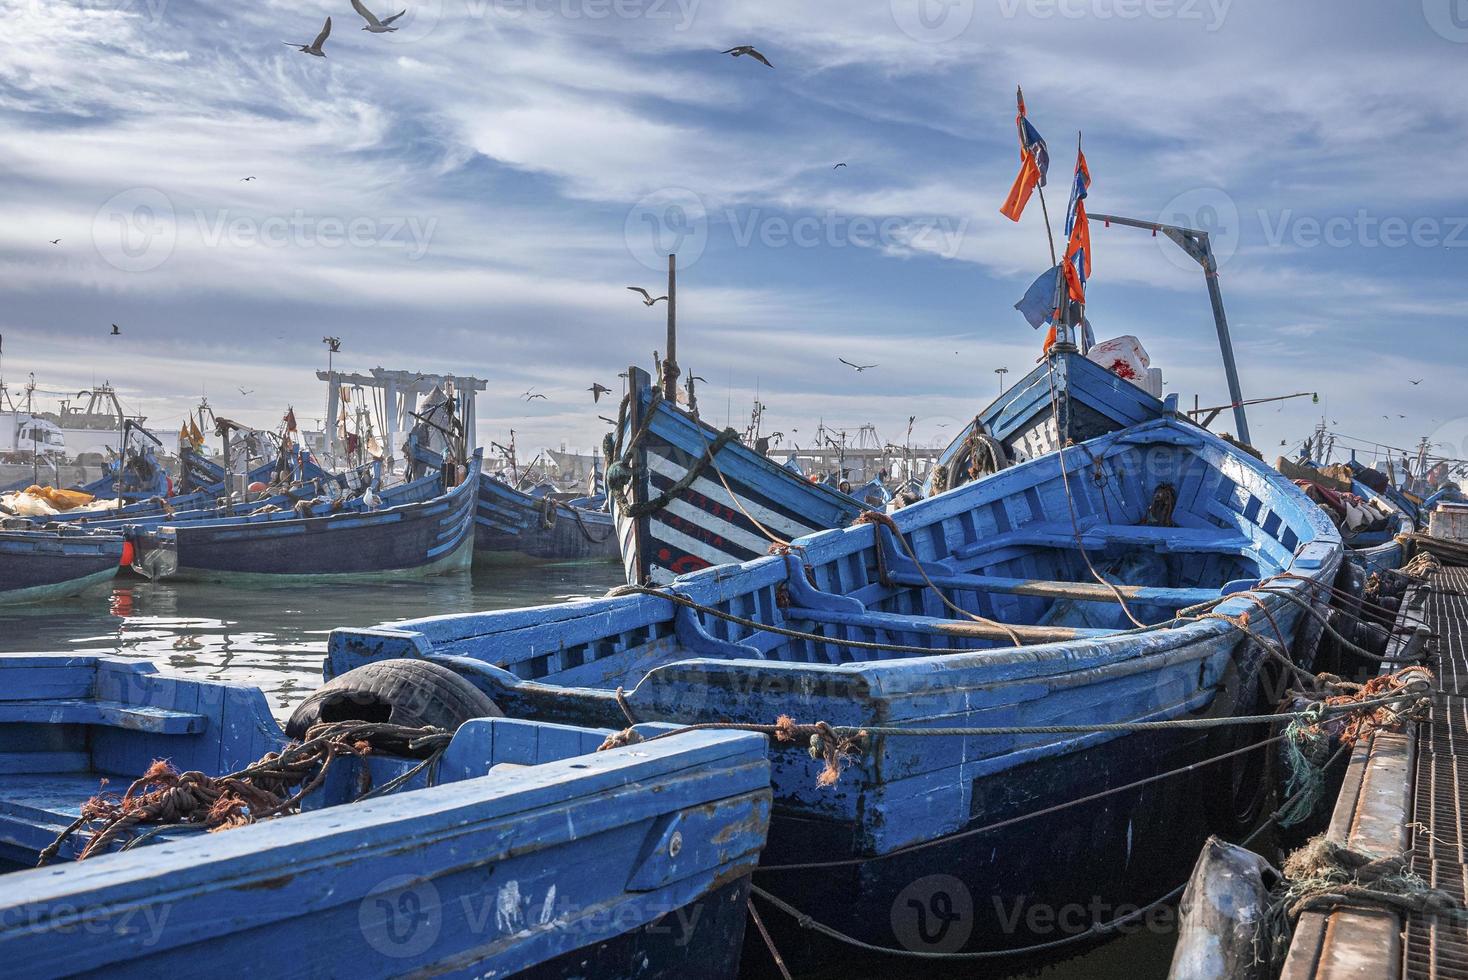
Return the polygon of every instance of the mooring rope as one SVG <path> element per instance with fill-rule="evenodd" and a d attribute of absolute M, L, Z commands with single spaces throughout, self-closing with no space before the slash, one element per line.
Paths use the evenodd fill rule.
<path fill-rule="evenodd" d="M 952 611 L 974 622 L 1002 629 L 1017 648 L 1024 645 L 1010 624 L 986 618 L 966 610 L 952 602 L 931 580 L 911 545 L 906 539 L 891 516 L 878 511 L 870 510 L 861 513 L 852 524 L 873 524 L 873 546 L 880 566 L 883 553 L 883 547 L 879 528 L 886 528 L 899 543 L 920 574 L 928 588 Z M 880 568 L 881 577 L 885 579 L 885 567 Z"/>
<path fill-rule="evenodd" d="M 947 952 L 903 949 L 869 943 L 819 921 L 757 885 L 752 885 L 752 893 L 795 920 L 800 928 L 816 932 L 838 942 L 869 952 L 906 958 L 946 961 L 981 960 L 1030 955 L 1071 945 L 1112 933 L 1141 918 L 1157 908 L 1180 897 L 1187 886 L 1184 882 L 1152 902 L 1120 917 L 1093 925 L 1082 932 L 1054 940 L 1009 949 Z M 1122 787 L 944 838 L 865 858 L 797 865 L 756 867 L 756 871 L 793 870 L 855 865 L 910 852 L 940 843 L 946 843 L 1027 820 L 1178 774 L 1272 744 L 1286 737 L 1282 735 Z M 1282 812 L 1296 801 L 1292 797 L 1286 801 L 1240 842 L 1245 848 L 1277 822 Z"/>

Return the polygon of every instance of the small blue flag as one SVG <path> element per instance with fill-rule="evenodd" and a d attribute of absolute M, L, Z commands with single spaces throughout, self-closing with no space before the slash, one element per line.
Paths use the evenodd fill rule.
<path fill-rule="evenodd" d="M 1057 287 L 1056 280 L 1060 267 L 1054 266 L 1039 276 L 1027 290 L 1023 297 L 1013 306 L 1021 313 L 1034 329 L 1038 329 L 1049 321 L 1054 311 Z"/>

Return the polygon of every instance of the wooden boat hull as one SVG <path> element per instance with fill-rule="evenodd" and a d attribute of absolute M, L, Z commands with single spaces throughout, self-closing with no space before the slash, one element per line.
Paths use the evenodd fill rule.
<path fill-rule="evenodd" d="M 533 497 L 491 476 L 481 475 L 474 530 L 475 561 L 514 561 L 526 558 L 544 561 L 616 561 L 620 556 L 614 520 L 608 512 L 573 507 L 550 499 Z"/>
<path fill-rule="evenodd" d="M 97 657 L 0 655 L 0 715 L 18 736 L 7 744 L 0 793 L 0 950 L 11 978 L 102 974 L 151 978 L 176 972 L 229 971 L 248 961 L 272 975 L 373 977 L 409 975 L 570 977 L 590 975 L 663 978 L 736 976 L 749 879 L 765 836 L 770 806 L 764 740 L 748 734 L 697 732 L 604 752 L 595 751 L 607 731 L 483 718 L 462 725 L 441 761 L 435 786 L 416 776 L 386 800 L 352 804 L 364 766 L 378 787 L 416 762 L 378 754 L 340 762 L 312 797 L 324 806 L 212 835 L 172 830 L 129 850 L 72 862 L 70 841 L 50 867 L 35 869 L 36 856 L 106 777 L 123 786 L 158 757 L 211 775 L 240 768 L 285 743 L 259 690 L 161 677 L 148 665 Z M 82 732 L 78 751 L 51 751 L 68 732 Z M 77 908 L 86 909 L 85 941 L 78 941 Z"/>
<path fill-rule="evenodd" d="M 858 501 L 834 488 L 810 482 L 687 414 L 656 397 L 647 372 L 629 368 L 630 393 L 619 429 L 617 456 L 624 462 L 608 469 L 607 481 L 628 583 L 666 583 L 678 575 L 704 568 L 748 560 L 766 554 L 775 539 L 788 540 L 826 528 L 846 525 L 864 509 Z"/>
<path fill-rule="evenodd" d="M 1055 353 L 1002 393 L 959 433 L 940 456 L 925 489 L 928 496 L 969 481 L 954 463 L 967 449 L 976 432 L 997 440 L 1011 463 L 1034 459 L 1054 451 L 1059 443 L 1056 413 L 1062 391 L 1068 394 L 1067 438 L 1079 442 L 1162 417 L 1172 409 L 1165 402 L 1078 353 Z"/>
<path fill-rule="evenodd" d="M 1243 613 L 1300 665 L 1310 666 L 1343 552 L 1339 534 L 1323 512 L 1263 462 L 1189 424 L 1169 418 L 1118 431 L 907 507 L 892 516 L 907 545 L 871 524 L 801 538 L 794 553 L 682 576 L 674 589 L 696 607 L 644 595 L 337 630 L 329 641 L 329 675 L 384 657 L 426 657 L 463 673 L 512 716 L 615 725 L 622 714 L 617 687 L 635 717 L 673 721 L 772 724 L 777 716 L 854 727 L 1035 727 L 1061 723 L 1124 723 L 1244 714 L 1272 709 L 1284 672 L 1263 666 L 1263 649 L 1237 626 Z M 771 746 L 776 812 L 765 864 L 857 860 L 846 871 L 764 872 L 755 880 L 804 912 L 877 946 L 909 946 L 922 931 L 893 923 L 935 874 L 958 881 L 972 899 L 973 919 L 954 949 L 1006 949 L 1055 939 L 1054 921 L 1006 914 L 1016 901 L 1082 908 L 1078 929 L 1157 898 L 1186 877 L 1193 851 L 1164 845 L 1174 836 L 1201 843 L 1203 807 L 1215 824 L 1260 818 L 1268 784 L 1247 755 L 1209 770 L 965 839 L 957 834 L 1133 783 L 1259 739 L 1257 733 L 1229 727 L 1203 739 L 1195 732 L 904 736 L 876 735 L 831 787 L 817 783 L 819 769 L 803 745 Z M 1113 594 L 1086 574 L 1077 542 L 1097 566 L 1122 579 L 1132 612 L 1153 625 L 1211 597 L 1221 616 L 1132 630 Z M 1002 629 L 953 614 L 943 601 L 1019 630 L 1026 646 L 1010 648 Z M 719 613 L 793 632 L 777 633 L 731 622 Z"/>
<path fill-rule="evenodd" d="M 69 597 L 103 586 L 116 575 L 124 551 L 124 537 L 120 534 L 96 534 L 41 530 L 0 530 L 0 605 L 30 603 Z"/>
<path fill-rule="evenodd" d="M 132 533 L 136 554 L 134 567 L 159 577 L 269 584 L 282 581 L 351 581 L 445 574 L 463 571 L 471 565 L 478 472 L 473 468 L 463 484 L 429 499 L 387 506 L 374 511 L 353 511 L 300 519 L 288 513 L 267 516 L 190 521 Z"/>

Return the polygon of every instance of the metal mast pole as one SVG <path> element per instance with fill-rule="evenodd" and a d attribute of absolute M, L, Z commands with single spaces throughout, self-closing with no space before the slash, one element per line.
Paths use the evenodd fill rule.
<path fill-rule="evenodd" d="M 1242 442 L 1251 443 L 1235 358 L 1218 280 L 1217 264 L 1212 252 L 1208 233 L 1199 230 L 1106 214 L 1092 213 L 1089 218 L 1100 220 L 1107 226 L 1113 223 L 1152 231 L 1154 235 L 1160 232 L 1173 241 L 1202 267 L 1209 296 L 1238 436 Z"/>
<path fill-rule="evenodd" d="M 676 348 L 676 255 L 670 253 L 668 257 L 667 322 L 666 352 L 663 364 L 663 397 L 676 404 L 678 370 Z"/>

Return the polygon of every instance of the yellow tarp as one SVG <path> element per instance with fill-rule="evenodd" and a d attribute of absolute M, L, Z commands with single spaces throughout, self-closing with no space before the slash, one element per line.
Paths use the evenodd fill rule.
<path fill-rule="evenodd" d="M 68 511 L 93 501 L 93 496 L 84 492 L 32 485 L 26 489 L 25 494 L 44 500 L 58 511 Z"/>

